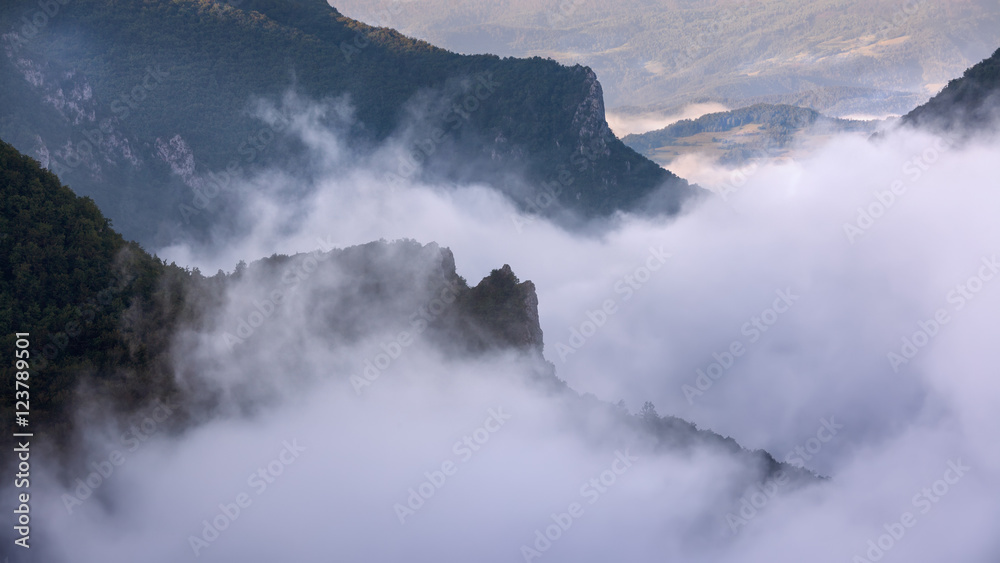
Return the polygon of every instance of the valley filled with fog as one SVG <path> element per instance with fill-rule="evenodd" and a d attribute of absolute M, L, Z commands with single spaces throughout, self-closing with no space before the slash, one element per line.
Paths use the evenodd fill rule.
<path fill-rule="evenodd" d="M 230 412 L 175 440 L 154 436 L 88 504 L 60 517 L 54 539 L 108 560 L 129 560 L 157 544 L 168 561 L 191 553 L 186 537 L 203 537 L 203 524 L 244 491 L 253 502 L 219 539 L 196 551 L 203 560 L 236 560 L 267 554 L 296 559 L 331 550 L 346 558 L 468 558 L 502 562 L 522 557 L 522 544 L 553 560 L 669 557 L 700 561 L 843 561 L 864 553 L 907 511 L 917 523 L 891 546 L 892 558 L 985 561 L 998 553 L 991 525 L 999 516 L 991 495 L 1000 459 L 990 445 L 998 388 L 990 374 L 996 359 L 997 256 L 996 189 L 991 181 L 995 139 L 956 141 L 912 130 L 894 131 L 877 140 L 837 138 L 808 160 L 706 174 L 716 195 L 692 202 L 674 219 L 652 219 L 621 215 L 574 232 L 516 208 L 483 186 L 386 185 L 378 165 L 396 155 L 397 145 L 364 162 L 353 161 L 335 135 L 299 118 L 295 130 L 314 152 L 311 195 L 301 202 L 281 201 L 282 183 L 298 181 L 294 172 L 274 170 L 252 179 L 243 211 L 255 229 L 225 250 L 178 245 L 160 255 L 206 272 L 230 268 L 242 257 L 325 250 L 378 240 L 414 239 L 451 248 L 459 275 L 475 281 L 505 262 L 537 288 L 545 357 L 572 389 L 638 412 L 645 403 L 812 471 L 829 479 L 781 489 L 760 508 L 745 509 L 740 501 L 754 492 L 745 467 L 707 446 L 679 453 L 649 450 L 648 437 L 599 410 L 583 413 L 529 382 L 538 360 L 504 356 L 455 361 L 426 346 L 409 347 L 367 386 L 350 382 L 393 336 L 380 333 L 348 345 L 312 328 L 322 304 L 296 292 L 266 322 L 268 346 L 225 349 L 220 332 L 191 345 L 178 364 L 211 358 L 206 380 L 255 393 L 253 414 Z M 278 455 L 288 440 L 305 448 L 258 496 L 245 477 Z M 450 460 L 457 472 L 411 514 L 394 508 Z M 584 511 L 547 551 L 535 547 L 536 535 L 576 501 Z M 580 493 L 625 450 L 637 458 L 604 493 Z M 494 423 L 477 451 L 457 445 L 499 410 L 510 418 Z M 945 494 L 935 483 L 956 479 L 952 466 L 969 467 Z M 234 332 L 241 312 L 237 308 L 219 330 Z M 106 531 L 134 525 L 126 538 Z M 267 286 L 238 290 L 266 297 Z M 417 312 L 423 304 L 416 299 L 399 307 Z M 46 502 L 63 504 L 55 486 Z M 340 282 L 315 280 L 317 290 Z"/>
<path fill-rule="evenodd" d="M 96 25 L 71 6 L 43 32 L 60 39 L 42 47 L 6 40 L 0 72 L 18 79 L 0 97 L 51 113 L 1 116 L 0 169 L 4 190 L 0 218 L 0 329 L 31 331 L 33 413 L 31 442 L 30 551 L 9 547 L 27 534 L 27 505 L 16 481 L 0 486 L 0 507 L 15 520 L 1 535 L 0 557 L 13 562 L 514 561 L 639 561 L 823 563 L 926 562 L 994 563 L 1000 559 L 1000 451 L 997 446 L 1000 346 L 1000 194 L 997 173 L 1000 50 L 902 119 L 850 124 L 790 106 L 760 105 L 769 117 L 740 118 L 754 96 L 707 97 L 700 94 L 730 79 L 716 75 L 657 105 L 655 91 L 678 76 L 615 85 L 644 103 L 606 112 L 597 73 L 548 61 L 465 57 L 346 18 L 324 3 L 148 3 L 149 12 L 109 9 Z M 225 29 L 228 53 L 326 49 L 314 65 L 270 62 L 267 88 L 201 76 L 199 69 L 249 64 L 191 55 L 183 44 L 160 92 L 148 87 L 149 107 L 192 84 L 239 99 L 203 97 L 184 118 L 143 111 L 96 130 L 107 92 L 133 62 L 96 38 L 115 14 L 143 30 L 162 17 L 200 38 Z M 480 13 L 483 26 L 536 26 L 541 8 L 510 15 L 508 2 Z M 886 89 L 894 108 L 914 101 L 910 67 L 865 86 Z M 102 132 L 70 183 L 52 174 L 81 138 Z M 700 145 L 660 166 L 651 159 L 698 135 L 742 157 L 726 159 Z M 444 24 L 405 2 L 392 13 L 433 38 Z M 976 1 L 961 8 L 961 29 L 977 31 L 965 50 L 978 53 L 985 32 L 967 15 L 994 12 Z M 947 25 L 929 24 L 901 53 L 928 53 Z M 678 123 L 694 131 L 663 144 L 630 136 Z M 578 6 L 549 29 L 605 37 L 570 17 L 597 13 Z M 710 113 L 754 147 L 718 137 L 730 133 L 688 121 Z M 550 34 L 505 45 L 554 53 Z M 759 79 L 778 82 L 803 69 L 784 62 Z M 457 8 L 451 42 L 475 31 Z M 886 56 L 870 66 L 875 75 L 900 62 Z M 687 73 L 719 62 L 698 54 Z M 926 24 L 931 12 L 922 11 L 905 25 Z M 0 464 L 12 476 L 19 466 L 13 457 Z M 745 38 L 722 53 L 735 58 Z M 834 76 L 837 64 L 812 62 Z"/>

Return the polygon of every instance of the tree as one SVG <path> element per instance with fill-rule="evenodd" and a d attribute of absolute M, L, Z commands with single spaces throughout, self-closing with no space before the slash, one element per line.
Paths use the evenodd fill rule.
<path fill-rule="evenodd" d="M 640 411 L 639 415 L 644 419 L 649 419 L 656 420 L 660 418 L 656 411 L 654 404 L 650 401 L 646 401 L 643 405 Z"/>

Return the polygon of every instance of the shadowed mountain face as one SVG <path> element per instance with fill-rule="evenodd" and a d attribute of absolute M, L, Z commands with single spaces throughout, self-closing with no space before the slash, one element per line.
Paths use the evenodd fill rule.
<path fill-rule="evenodd" d="M 967 70 L 962 77 L 950 81 L 945 89 L 925 104 L 915 109 L 903 117 L 902 123 L 909 125 L 952 133 L 965 133 L 972 134 L 994 130 L 1000 116 L 1000 50 L 996 50 L 993 55 Z"/>
<path fill-rule="evenodd" d="M 596 216 L 634 207 L 656 188 L 667 184 L 674 210 L 688 191 L 685 183 L 620 143 L 606 127 L 602 88 L 590 68 L 561 66 L 553 61 L 458 55 L 385 29 L 370 27 L 345 17 L 320 0 L 289 2 L 188 0 L 120 3 L 109 0 L 78 0 L 57 6 L 52 16 L 40 11 L 36 1 L 5 2 L 0 12 L 3 54 L 0 58 L 0 135 L 62 177 L 80 194 L 91 196 L 124 234 L 147 245 L 239 231 L 239 200 L 252 196 L 236 189 L 237 182 L 274 167 L 293 172 L 307 185 L 309 142 L 298 127 L 304 119 L 326 126 L 358 161 L 373 155 L 378 148 L 393 147 L 364 162 L 385 181 L 486 182 L 523 204 L 532 201 L 541 184 L 571 173 L 572 185 L 558 194 L 560 205 L 546 211 Z"/>

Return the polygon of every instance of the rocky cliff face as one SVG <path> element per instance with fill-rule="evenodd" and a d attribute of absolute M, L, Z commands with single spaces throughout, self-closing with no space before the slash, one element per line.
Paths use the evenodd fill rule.
<path fill-rule="evenodd" d="M 194 163 L 189 150 L 186 163 L 175 147 L 182 140 L 179 135 L 143 138 L 134 128 L 144 121 L 138 111 L 158 86 L 164 72 L 151 69 L 147 79 L 113 99 L 97 94 L 93 77 L 69 61 L 46 55 L 44 43 L 37 39 L 28 42 L 9 32 L 1 36 L 0 74 L 3 78 L 0 100 L 5 110 L 0 117 L 0 134 L 21 151 L 32 156 L 80 194 L 92 197 L 117 226 L 148 245 L 153 242 L 156 232 L 163 231 L 162 221 L 150 220 L 150 208 L 169 210 L 174 206 L 171 198 L 190 188 Z"/>
<path fill-rule="evenodd" d="M 413 241 L 399 241 L 391 243 L 381 242 L 311 254 L 269 258 L 250 265 L 245 271 L 225 283 L 235 288 L 242 284 L 269 287 L 281 286 L 289 271 L 305 271 L 305 262 L 315 260 L 317 267 L 295 287 L 302 300 L 312 303 L 312 313 L 323 318 L 323 329 L 333 337 L 353 342 L 368 333 L 391 332 L 399 327 L 420 327 L 414 330 L 434 343 L 452 350 L 473 354 L 509 350 L 541 355 L 543 342 L 538 313 L 538 298 L 532 281 L 521 282 L 508 265 L 494 270 L 472 288 L 456 273 L 454 256 L 450 250 L 433 243 L 422 245 Z M 205 314 L 210 317 L 221 313 L 208 309 Z"/>
<path fill-rule="evenodd" d="M 611 154 L 608 148 L 608 140 L 614 138 L 609 129 L 606 120 L 603 90 L 596 74 L 589 68 L 580 68 L 581 72 L 585 73 L 585 78 L 583 82 L 584 94 L 580 103 L 576 108 L 572 122 L 572 128 L 579 136 L 579 140 L 575 148 L 575 152 L 581 155 L 591 155 L 595 157 L 607 157 Z"/>
<path fill-rule="evenodd" d="M 529 281 L 521 282 L 506 263 L 502 268 L 493 271 L 477 285 L 461 296 L 458 302 L 457 314 L 452 326 L 456 336 L 461 336 L 467 349 L 482 351 L 507 348 L 525 351 L 540 355 L 543 349 L 543 338 L 538 313 L 538 300 L 534 284 Z"/>
<path fill-rule="evenodd" d="M 105 167 L 126 162 L 137 164 L 132 140 L 128 139 L 118 127 L 115 119 L 106 116 L 94 97 L 92 87 L 86 76 L 74 69 L 46 59 L 30 51 L 25 44 L 17 42 L 8 34 L 2 38 L 6 61 L 0 66 L 8 76 L 7 88 L 21 91 L 22 95 L 30 96 L 54 123 L 53 129 L 46 131 L 44 136 L 38 133 L 31 134 L 36 141 L 30 153 L 45 167 L 58 174 L 80 173 L 99 178 L 103 177 Z M 26 116 L 20 116 L 21 122 L 26 125 Z"/>

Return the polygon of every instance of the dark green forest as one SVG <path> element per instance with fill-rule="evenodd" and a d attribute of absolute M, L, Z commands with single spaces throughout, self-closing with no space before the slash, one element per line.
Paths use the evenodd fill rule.
<path fill-rule="evenodd" d="M 15 332 L 30 332 L 31 398 L 31 427 L 45 427 L 47 437 L 62 446 L 71 439 L 73 422 L 69 414 L 81 382 L 86 380 L 93 392 L 108 399 L 104 407 L 129 411 L 156 397 L 172 393 L 170 378 L 158 364 L 167 347 L 170 331 L 178 323 L 189 274 L 176 266 L 166 265 L 116 233 L 91 199 L 77 196 L 31 158 L 19 154 L 10 144 L 0 142 L 0 327 L 0 346 L 13 355 Z M 6 360 L 0 373 L 5 397 L 13 397 L 14 381 L 12 366 Z M 141 307 L 148 315 L 124 329 L 122 322 L 126 310 Z M 4 401 L 0 424 L 7 432 L 13 423 L 13 403 Z"/>

